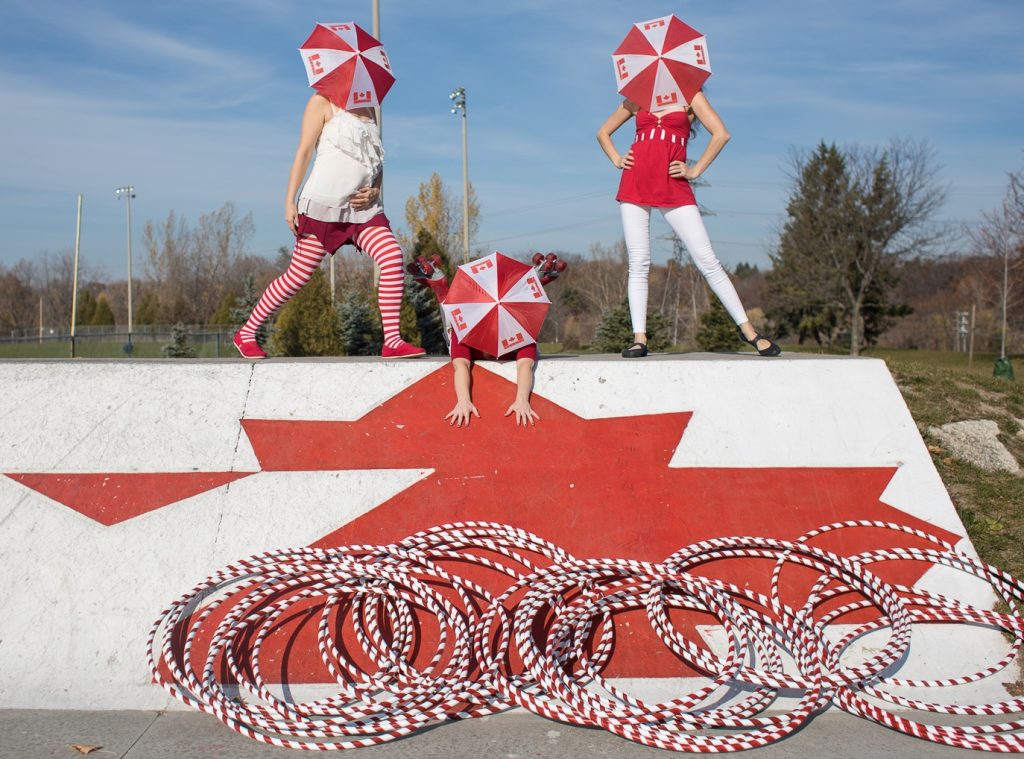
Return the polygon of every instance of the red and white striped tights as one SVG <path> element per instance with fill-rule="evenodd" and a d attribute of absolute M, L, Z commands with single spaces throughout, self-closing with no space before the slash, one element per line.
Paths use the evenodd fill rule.
<path fill-rule="evenodd" d="M 389 227 L 374 227 L 363 228 L 355 238 L 356 245 L 373 259 L 380 269 L 378 301 L 383 326 L 385 347 L 397 347 L 403 343 L 399 330 L 400 309 L 404 284 L 404 273 L 402 267 L 402 251 Z M 254 340 L 258 328 L 308 282 L 327 253 L 315 236 L 307 235 L 297 240 L 288 269 L 267 287 L 239 334 L 243 340 Z"/>

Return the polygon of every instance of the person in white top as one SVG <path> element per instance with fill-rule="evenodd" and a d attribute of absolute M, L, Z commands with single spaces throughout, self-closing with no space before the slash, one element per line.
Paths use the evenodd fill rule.
<path fill-rule="evenodd" d="M 266 356 L 254 337 L 260 326 L 309 281 L 325 256 L 350 242 L 370 256 L 380 268 L 378 300 L 384 332 L 383 358 L 421 357 L 426 351 L 404 341 L 399 333 L 399 314 L 404 288 L 403 255 L 380 203 L 383 156 L 379 130 L 372 109 L 341 110 L 321 94 L 314 94 L 306 106 L 298 145 L 290 173 L 285 201 L 285 221 L 297 239 L 288 269 L 269 285 L 243 326 L 234 336 L 234 344 L 245 358 L 262 358 Z M 316 154 L 313 168 L 299 194 L 299 189 L 315 150 Z"/>

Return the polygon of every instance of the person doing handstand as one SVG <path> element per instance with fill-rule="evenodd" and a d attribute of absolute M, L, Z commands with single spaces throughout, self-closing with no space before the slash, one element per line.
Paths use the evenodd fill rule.
<path fill-rule="evenodd" d="M 450 342 L 450 355 L 453 368 L 456 403 L 453 409 L 444 417 L 451 425 L 461 427 L 469 425 L 472 416 L 480 417 L 480 413 L 473 402 L 471 393 L 473 364 L 480 360 L 514 360 L 516 365 L 516 397 L 503 416 L 515 416 L 517 426 L 534 425 L 540 418 L 530 403 L 534 380 L 534 370 L 538 355 L 537 345 L 533 343 L 497 356 L 491 355 L 472 347 L 461 344 L 454 331 L 445 325 Z M 440 303 L 444 301 L 449 289 L 447 278 L 442 270 L 440 258 L 436 256 L 429 262 L 421 258 L 407 265 L 407 269 L 417 281 L 432 290 Z M 556 278 L 567 267 L 552 253 L 546 257 L 536 254 L 533 259 L 544 285 Z"/>

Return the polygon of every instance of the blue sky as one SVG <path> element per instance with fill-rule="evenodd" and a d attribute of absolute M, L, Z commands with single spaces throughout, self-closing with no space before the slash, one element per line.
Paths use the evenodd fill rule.
<path fill-rule="evenodd" d="M 583 253 L 592 243 L 613 244 L 621 235 L 614 196 L 618 175 L 597 147 L 594 132 L 617 104 L 610 54 L 634 22 L 674 12 L 707 35 L 714 71 L 707 93 L 734 137 L 707 175 L 699 200 L 716 213 L 707 223 L 720 258 L 729 266 L 745 260 L 763 266 L 784 214 L 790 156 L 824 140 L 875 146 L 899 136 L 928 140 L 950 194 L 942 218 L 968 224 L 999 203 L 1008 171 L 1024 168 L 1024 4 L 1017 0 L 868 0 L 845 4 L 818 0 L 634 2 L 522 0 L 495 2 L 380 0 L 382 37 L 399 79 L 385 102 L 386 206 L 396 227 L 404 224 L 404 202 L 434 170 L 461 193 L 460 123 L 449 111 L 448 92 L 464 85 L 469 107 L 470 174 L 483 209 L 476 246 L 513 254 L 552 250 Z M 113 194 L 120 184 L 134 183 L 135 267 L 142 268 L 141 224 L 164 219 L 172 208 L 190 221 L 230 200 L 255 218 L 251 252 L 270 254 L 291 239 L 282 219 L 283 197 L 302 110 L 309 93 L 297 48 L 317 21 L 354 21 L 370 28 L 371 3 L 259 0 L 179 0 L 169 3 L 0 0 L 0 244 L 0 264 L 71 249 L 76 195 L 84 193 L 83 263 L 113 278 L 125 277 L 124 210 Z M 662 239 L 655 246 L 655 260 L 665 258 L 671 245 Z M 616 136 L 627 145 L 629 127 Z M 654 235 L 668 231 L 658 219 Z"/>

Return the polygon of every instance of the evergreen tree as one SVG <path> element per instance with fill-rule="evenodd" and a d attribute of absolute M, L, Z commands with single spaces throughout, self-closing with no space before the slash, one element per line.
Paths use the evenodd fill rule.
<path fill-rule="evenodd" d="M 254 276 L 249 273 L 244 280 L 242 294 L 235 299 L 235 306 L 229 313 L 230 323 L 234 330 L 241 328 L 247 320 L 250 314 L 255 307 L 262 293 L 256 289 Z M 257 331 L 255 337 L 258 344 L 262 346 L 266 345 L 268 332 L 267 321 Z"/>
<path fill-rule="evenodd" d="M 895 287 L 898 282 L 898 278 L 891 284 L 884 282 L 874 282 L 867 290 L 865 296 L 865 302 L 862 312 L 862 344 L 866 346 L 874 345 L 880 336 L 894 324 L 897 319 L 910 315 L 914 310 L 909 304 L 889 302 L 883 293 L 886 287 Z M 840 331 L 839 342 L 849 349 L 851 336 L 848 328 Z"/>
<path fill-rule="evenodd" d="M 162 356 L 169 358 L 192 358 L 196 357 L 196 352 L 189 342 L 189 336 L 184 324 L 185 323 L 179 322 L 172 328 L 171 343 L 162 347 Z"/>
<path fill-rule="evenodd" d="M 440 307 L 432 291 L 428 288 L 417 283 L 407 288 L 408 297 L 403 305 L 403 311 L 407 303 L 413 316 L 413 321 L 408 326 L 408 333 L 403 327 L 403 334 L 418 336 L 415 344 L 422 346 L 430 354 L 444 354 L 447 349 Z M 435 256 L 441 259 L 443 269 L 450 283 L 454 279 L 456 268 L 449 255 L 438 243 L 432 234 L 425 229 L 420 229 L 417 235 L 413 253 L 414 258 L 421 257 L 429 261 Z"/>
<path fill-rule="evenodd" d="M 233 313 L 237 306 L 238 295 L 229 291 L 224 293 L 220 301 L 216 310 L 208 322 L 208 325 L 212 327 L 227 327 L 233 325 Z"/>
<path fill-rule="evenodd" d="M 146 288 L 142 293 L 135 308 L 134 323 L 141 325 L 149 325 L 160 324 L 162 311 L 157 294 L 152 290 Z"/>
<path fill-rule="evenodd" d="M 823 143 L 808 157 L 795 159 L 796 182 L 787 207 L 788 215 L 768 278 L 767 313 L 781 331 L 830 343 L 842 332 L 854 356 L 906 308 L 889 302 L 904 260 L 925 251 L 939 238 L 930 228 L 932 217 L 944 201 L 945 191 L 935 183 L 929 150 L 921 144 L 895 141 L 883 150 L 845 149 Z"/>
<path fill-rule="evenodd" d="M 603 353 L 618 353 L 633 343 L 634 337 L 629 309 L 628 300 L 624 300 L 618 307 L 605 313 L 597 329 L 592 347 L 595 351 Z M 662 351 L 669 347 L 669 332 L 665 319 L 658 311 L 649 310 L 647 316 L 647 328 L 648 349 L 653 352 Z"/>
<path fill-rule="evenodd" d="M 416 285 L 410 285 L 407 279 L 405 293 L 400 308 L 399 330 L 405 340 L 413 345 L 422 346 L 417 322 L 415 306 L 413 302 L 421 288 Z"/>
<path fill-rule="evenodd" d="M 835 271 L 826 265 L 822 250 L 825 245 L 844 245 L 844 233 L 850 213 L 850 179 L 846 158 L 835 145 L 821 144 L 803 165 L 787 207 L 788 218 L 784 226 L 777 252 L 771 256 L 773 265 L 767 276 L 767 316 L 773 320 L 780 335 L 795 334 L 801 343 L 810 338 L 821 344 L 831 345 L 846 314 L 839 293 L 839 283 Z"/>
<path fill-rule="evenodd" d="M 721 302 L 717 297 L 710 297 L 710 306 L 701 316 L 699 326 L 695 336 L 696 341 L 701 350 L 713 352 L 734 352 L 739 350 L 743 344 L 735 323 Z"/>
<path fill-rule="evenodd" d="M 345 355 L 378 355 L 383 342 L 383 334 L 370 302 L 364 294 L 355 289 L 350 289 L 336 310 L 340 323 L 340 333 Z"/>
<path fill-rule="evenodd" d="M 96 311 L 97 302 L 95 298 L 89 290 L 82 290 L 79 294 L 76 306 L 76 325 L 91 325 Z"/>
<path fill-rule="evenodd" d="M 419 340 L 417 344 L 424 348 L 430 355 L 444 355 L 447 350 L 447 343 L 445 339 L 443 321 L 439 305 L 432 291 L 428 288 L 416 286 L 410 289 L 408 301 L 416 316 L 416 330 Z"/>
<path fill-rule="evenodd" d="M 342 337 L 342 326 L 338 312 L 331 301 L 328 281 L 322 271 L 317 269 L 310 280 L 279 312 L 270 341 L 270 353 L 283 356 L 337 356 L 345 353 Z"/>
<path fill-rule="evenodd" d="M 96 301 L 94 310 L 91 318 L 89 324 L 93 326 L 111 326 L 115 325 L 115 317 L 105 295 L 101 294 Z"/>

